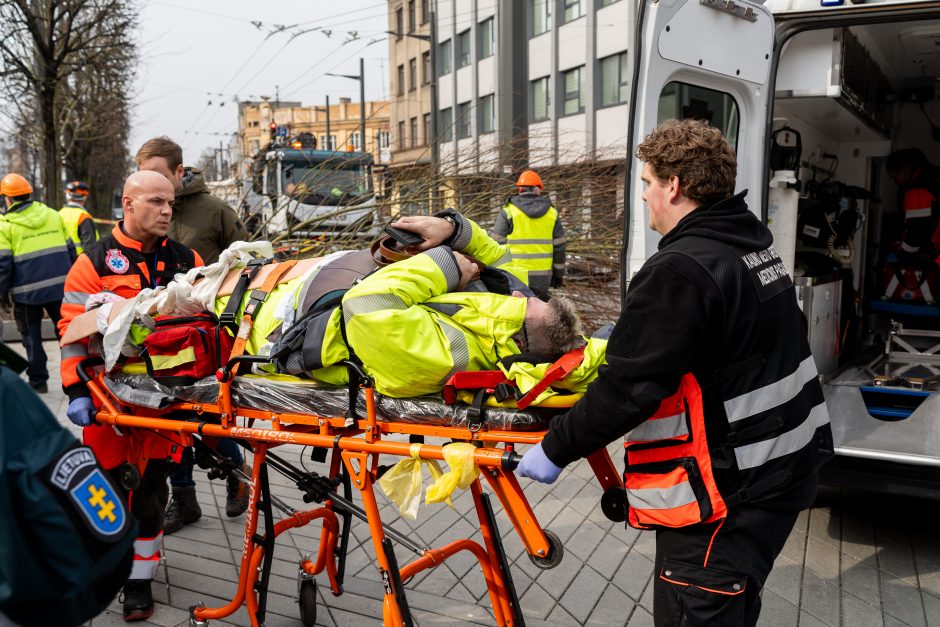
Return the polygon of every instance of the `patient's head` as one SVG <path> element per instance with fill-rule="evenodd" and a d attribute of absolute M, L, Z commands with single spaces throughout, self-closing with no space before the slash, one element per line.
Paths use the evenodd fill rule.
<path fill-rule="evenodd" d="M 539 362 L 552 362 L 579 345 L 582 333 L 580 321 L 573 304 L 567 299 L 560 297 L 554 297 L 547 302 L 530 296 L 527 305 L 524 325 L 521 334 L 520 350 L 536 357 Z M 522 292 L 514 292 L 514 295 L 522 296 Z"/>

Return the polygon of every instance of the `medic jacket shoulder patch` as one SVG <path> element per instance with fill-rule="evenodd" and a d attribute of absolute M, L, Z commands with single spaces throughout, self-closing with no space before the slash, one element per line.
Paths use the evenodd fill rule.
<path fill-rule="evenodd" d="M 106 542 L 112 542 L 121 538 L 125 529 L 129 523 L 127 513 L 121 496 L 109 479 L 99 466 L 90 448 L 82 446 L 67 449 L 56 461 L 46 467 L 50 469 L 45 479 L 49 488 L 60 492 L 58 501 L 69 506 L 85 524 L 88 530 L 99 540 Z"/>

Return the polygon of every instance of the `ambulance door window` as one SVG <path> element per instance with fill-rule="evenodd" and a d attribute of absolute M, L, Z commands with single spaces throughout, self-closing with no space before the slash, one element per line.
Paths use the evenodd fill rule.
<path fill-rule="evenodd" d="M 658 123 L 671 119 L 683 119 L 690 118 L 704 120 L 719 129 L 736 150 L 739 128 L 739 109 L 733 97 L 727 93 L 690 84 L 672 81 L 666 84 L 661 91 L 658 103 Z"/>

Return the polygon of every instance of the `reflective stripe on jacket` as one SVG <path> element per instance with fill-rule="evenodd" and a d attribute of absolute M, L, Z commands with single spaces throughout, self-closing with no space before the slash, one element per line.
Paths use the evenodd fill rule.
<path fill-rule="evenodd" d="M 27 304 L 40 304 L 56 302 L 62 299 L 63 287 L 68 270 L 75 257 L 74 249 L 61 218 L 56 211 L 37 201 L 27 201 L 19 205 L 14 205 L 8 213 L 0 217 L 0 297 L 11 293 L 15 302 Z"/>
<path fill-rule="evenodd" d="M 628 501 L 628 521 L 631 526 L 640 529 L 681 527 L 702 522 L 711 522 L 727 516 L 727 507 L 716 485 L 706 433 L 701 387 L 690 373 L 682 377 L 677 393 L 662 402 L 656 413 L 625 436 L 626 462 L 624 480 Z"/>
<path fill-rule="evenodd" d="M 97 228 L 90 213 L 81 206 L 73 205 L 67 205 L 59 210 L 58 212 L 75 247 L 77 254 L 81 254 L 86 248 L 99 239 Z"/>
<path fill-rule="evenodd" d="M 529 276 L 544 276 L 551 277 L 553 269 L 554 242 L 553 237 L 558 219 L 558 212 L 553 206 L 543 215 L 537 218 L 530 217 L 512 202 L 508 202 L 502 209 L 513 228 L 506 236 L 506 241 L 513 256 L 514 263 L 529 270 Z"/>

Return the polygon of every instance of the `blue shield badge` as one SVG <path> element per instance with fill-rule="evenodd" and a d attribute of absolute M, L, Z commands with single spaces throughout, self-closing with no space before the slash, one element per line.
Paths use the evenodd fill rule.
<path fill-rule="evenodd" d="M 70 495 L 95 531 L 105 536 L 112 536 L 121 532 L 124 528 L 126 515 L 122 501 L 103 474 L 97 467 L 71 489 Z"/>

